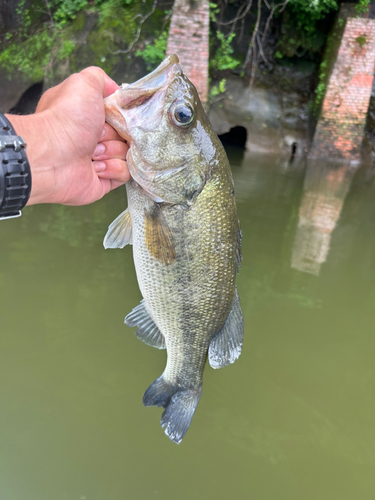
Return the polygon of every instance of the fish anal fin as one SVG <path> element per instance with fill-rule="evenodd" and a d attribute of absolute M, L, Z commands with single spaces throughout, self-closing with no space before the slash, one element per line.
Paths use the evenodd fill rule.
<path fill-rule="evenodd" d="M 110 225 L 104 239 L 103 244 L 104 248 L 122 248 L 129 244 L 132 244 L 132 223 L 130 214 L 128 209 L 127 209 L 119 215 Z"/>
<path fill-rule="evenodd" d="M 208 356 L 210 365 L 215 369 L 227 366 L 237 360 L 241 353 L 243 341 L 243 317 L 239 298 L 237 290 L 236 290 L 232 308 L 223 327 L 213 338 L 210 344 Z"/>
<path fill-rule="evenodd" d="M 159 349 L 165 349 L 165 339 L 146 308 L 145 302 L 143 299 L 140 304 L 133 309 L 125 318 L 125 324 L 130 327 L 138 326 L 135 332 L 135 336 L 146 344 Z"/>
<path fill-rule="evenodd" d="M 163 264 L 172 264 L 176 257 L 173 239 L 170 229 L 159 205 L 155 204 L 152 211 L 145 209 L 144 213 L 145 229 L 145 240 L 146 246 L 152 256 L 158 261 Z"/>

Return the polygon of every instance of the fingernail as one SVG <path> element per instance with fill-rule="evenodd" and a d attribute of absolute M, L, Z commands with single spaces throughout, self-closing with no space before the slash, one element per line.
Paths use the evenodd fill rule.
<path fill-rule="evenodd" d="M 103 172 L 106 168 L 106 164 L 105 162 L 101 162 L 95 161 L 97 162 L 94 162 L 95 169 L 97 173 L 99 172 Z"/>
<path fill-rule="evenodd" d="M 102 143 L 98 143 L 94 151 L 93 156 L 99 156 L 101 155 L 105 152 L 106 148 L 104 144 Z"/>
<path fill-rule="evenodd" d="M 105 135 L 106 131 L 106 128 L 104 127 L 100 137 L 101 140 Z"/>

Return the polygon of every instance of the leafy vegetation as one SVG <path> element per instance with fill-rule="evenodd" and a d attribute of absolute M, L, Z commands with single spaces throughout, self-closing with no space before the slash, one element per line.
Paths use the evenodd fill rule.
<path fill-rule="evenodd" d="M 142 57 L 146 64 L 146 69 L 149 71 L 153 70 L 154 68 L 162 62 L 165 57 L 167 47 L 168 31 L 164 31 L 151 43 L 146 44 L 143 49 L 138 49 L 135 54 L 137 56 Z"/>
<path fill-rule="evenodd" d="M 360 15 L 364 13 L 368 10 L 370 4 L 370 0 L 359 0 L 358 4 L 355 7 L 356 10 L 358 15 Z"/>
<path fill-rule="evenodd" d="M 87 20 L 84 11 L 94 15 L 95 28 L 88 33 L 86 43 L 92 55 L 86 64 L 95 64 L 110 72 L 116 64 L 135 56 L 136 51 L 144 59 L 148 68 L 157 63 L 164 57 L 167 38 L 167 32 L 165 28 L 160 32 L 160 27 L 166 14 L 165 10 L 156 8 L 155 0 L 145 0 L 141 3 L 131 0 L 39 0 L 40 8 L 31 11 L 25 7 L 25 1 L 21 0 L 16 11 L 19 18 L 19 28 L 13 32 L 6 33 L 0 44 L 0 67 L 5 69 L 10 78 L 15 73 L 22 73 L 36 82 L 48 74 L 60 71 L 56 62 L 68 59 L 70 71 L 81 70 L 76 54 L 76 34 L 81 32 Z M 155 38 L 151 43 L 147 43 L 142 29 L 151 39 Z"/>
<path fill-rule="evenodd" d="M 288 4 L 283 15 L 281 30 L 281 36 L 277 47 L 277 51 L 280 56 L 292 58 L 296 56 L 300 57 L 306 55 L 311 56 L 316 53 L 320 53 L 324 45 L 328 31 L 323 21 L 330 14 L 338 10 L 338 0 L 291 0 Z"/>
<path fill-rule="evenodd" d="M 218 84 L 210 85 L 209 84 L 208 103 L 209 105 L 216 101 L 225 93 L 226 89 L 226 79 L 222 78 Z"/>
<path fill-rule="evenodd" d="M 53 21 L 59 29 L 63 28 L 65 25 L 76 18 L 78 12 L 84 9 L 88 6 L 88 0 L 52 0 L 49 6 L 51 13 Z"/>
<path fill-rule="evenodd" d="M 234 33 L 226 37 L 220 31 L 216 31 L 216 36 L 214 39 L 211 37 L 212 42 L 211 46 L 210 69 L 214 71 L 217 71 L 237 68 L 240 64 L 240 62 L 237 58 L 233 57 L 234 50 L 232 44 L 232 42 L 236 35 Z"/>

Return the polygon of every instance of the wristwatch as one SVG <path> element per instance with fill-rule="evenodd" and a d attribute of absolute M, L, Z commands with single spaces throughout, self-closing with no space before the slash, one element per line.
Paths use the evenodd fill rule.
<path fill-rule="evenodd" d="M 29 163 L 26 154 L 26 144 L 22 137 L 16 135 L 16 133 L 8 119 L 4 115 L 0 113 L 0 220 L 18 217 L 21 215 L 21 210 L 26 204 L 29 198 L 31 190 L 31 172 Z"/>

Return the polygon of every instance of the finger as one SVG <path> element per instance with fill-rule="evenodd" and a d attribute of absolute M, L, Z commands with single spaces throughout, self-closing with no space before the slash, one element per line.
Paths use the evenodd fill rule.
<path fill-rule="evenodd" d="M 121 186 L 123 186 L 123 182 L 121 182 L 113 180 L 99 178 L 100 184 L 101 182 L 102 192 L 102 196 L 103 196 L 112 190 Z"/>
<path fill-rule="evenodd" d="M 123 184 L 130 179 L 130 174 L 127 165 L 126 161 L 119 159 L 113 158 L 103 161 L 93 161 L 93 165 L 98 176 L 102 179 L 107 179 L 121 183 L 119 184 Z"/>
<path fill-rule="evenodd" d="M 114 93 L 119 87 L 102 69 L 98 67 L 93 66 L 85 69 L 81 71 L 81 75 L 82 74 L 89 79 L 93 79 L 99 87 L 102 93 L 103 97 L 106 97 Z"/>
<path fill-rule="evenodd" d="M 129 148 L 127 144 L 121 141 L 111 140 L 113 141 L 100 142 L 98 143 L 92 156 L 92 160 L 108 160 L 114 158 L 125 160 L 127 152 Z"/>
<path fill-rule="evenodd" d="M 105 123 L 100 140 L 100 142 L 103 142 L 113 140 L 124 141 L 124 139 L 116 132 L 114 128 L 107 123 Z"/>

